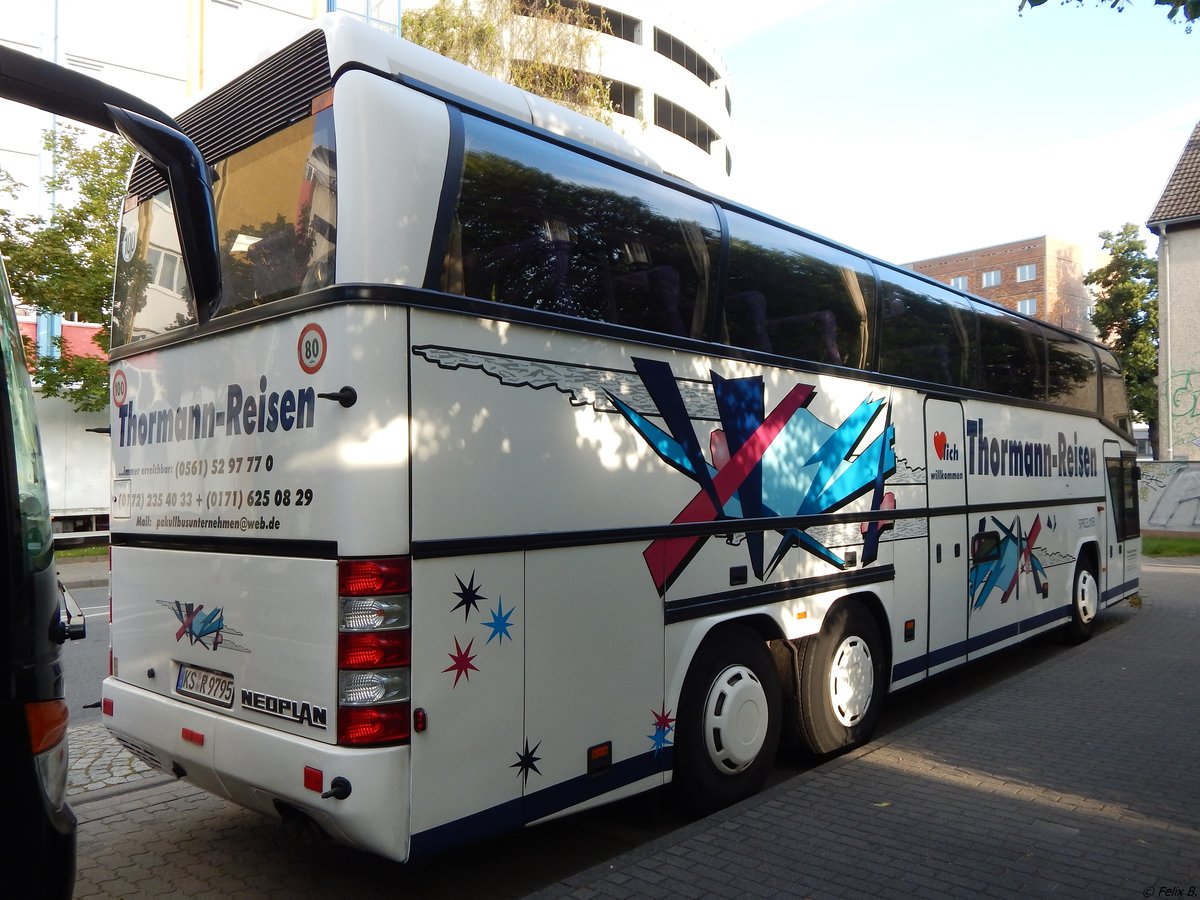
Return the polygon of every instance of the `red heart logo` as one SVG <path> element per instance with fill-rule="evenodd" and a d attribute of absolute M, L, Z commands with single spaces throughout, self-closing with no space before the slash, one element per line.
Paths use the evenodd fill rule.
<path fill-rule="evenodd" d="M 933 442 L 938 459 L 945 460 L 945 451 L 947 444 L 947 435 L 941 431 L 936 431 L 933 435 Z"/>

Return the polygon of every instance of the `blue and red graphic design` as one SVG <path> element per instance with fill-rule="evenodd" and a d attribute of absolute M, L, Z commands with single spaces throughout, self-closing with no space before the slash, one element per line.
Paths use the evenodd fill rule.
<path fill-rule="evenodd" d="M 208 612 L 204 612 L 204 605 L 187 602 L 159 600 L 159 604 L 171 610 L 180 624 L 175 636 L 177 643 L 186 637 L 191 645 L 200 645 L 214 652 L 223 645 L 230 649 L 248 652 L 245 648 L 229 641 L 228 635 L 242 636 L 242 633 L 227 626 L 224 620 L 223 607 L 217 607 Z"/>
<path fill-rule="evenodd" d="M 607 394 L 617 409 L 662 460 L 697 483 L 699 492 L 673 519 L 673 524 L 794 517 L 828 513 L 873 490 L 872 511 L 888 508 L 883 480 L 895 470 L 894 425 L 887 419 L 880 433 L 864 448 L 854 453 L 887 403 L 882 399 L 865 399 L 838 427 L 827 425 L 806 409 L 816 394 L 814 386 L 798 382 L 768 414 L 762 376 L 728 379 L 711 374 L 721 427 L 710 434 L 707 460 L 672 369 L 667 363 L 635 358 L 632 363 L 666 425 L 665 431 L 611 392 Z M 763 530 L 747 530 L 746 541 L 754 573 L 761 581 L 777 567 L 789 550 L 797 546 L 842 569 L 844 559 L 798 527 L 776 528 L 781 537 L 768 561 Z M 655 584 L 662 595 L 686 568 L 708 538 L 704 535 L 656 539 L 643 554 Z M 863 563 L 875 560 L 883 522 L 872 521 L 865 528 Z"/>
<path fill-rule="evenodd" d="M 1042 562 L 1033 551 L 1034 544 L 1041 532 L 1042 525 L 1040 515 L 1035 517 L 1028 531 L 1023 533 L 1019 516 L 1007 527 L 993 516 L 992 521 L 999 532 L 999 540 L 973 561 L 969 574 L 969 593 L 973 611 L 982 608 L 994 591 L 1000 591 L 1000 603 L 1007 603 L 1017 591 L 1020 574 L 1032 574 L 1035 591 L 1043 597 L 1048 595 L 1048 579 Z M 986 520 L 980 520 L 977 543 L 980 535 L 986 535 Z"/>

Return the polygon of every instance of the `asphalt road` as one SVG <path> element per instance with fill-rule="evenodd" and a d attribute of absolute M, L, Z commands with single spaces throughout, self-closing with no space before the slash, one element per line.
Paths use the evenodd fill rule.
<path fill-rule="evenodd" d="M 108 673 L 109 622 L 108 587 L 73 588 L 70 593 L 84 613 L 87 627 L 86 639 L 66 642 L 63 648 L 63 661 L 66 677 L 66 695 L 69 707 L 71 726 L 96 724 L 101 721 L 100 703 L 102 682 Z"/>

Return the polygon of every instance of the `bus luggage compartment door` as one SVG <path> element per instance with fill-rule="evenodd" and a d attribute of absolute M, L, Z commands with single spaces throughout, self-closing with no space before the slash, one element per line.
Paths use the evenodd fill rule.
<path fill-rule="evenodd" d="M 925 418 L 929 536 L 928 557 L 929 572 L 928 645 L 929 675 L 964 661 L 966 655 L 969 618 L 968 563 L 966 500 L 966 458 L 963 412 L 960 403 L 930 398 L 925 403 Z"/>

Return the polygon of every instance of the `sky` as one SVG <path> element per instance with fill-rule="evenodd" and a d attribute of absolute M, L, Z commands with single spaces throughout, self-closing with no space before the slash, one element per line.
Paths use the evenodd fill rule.
<path fill-rule="evenodd" d="M 731 4 L 726 0 L 688 0 L 689 19 L 709 23 L 703 33 L 722 35 L 733 105 L 731 197 L 882 259 L 902 263 L 1042 235 L 1067 239 L 1098 255 L 1101 232 L 1132 222 L 1144 227 L 1200 115 L 1200 26 L 1190 35 L 1149 0 L 1129 0 L 1123 13 L 1104 6 L 1050 3 L 1018 15 L 1019 0 L 806 0 Z M 1158 242 L 1145 230 L 1150 254 Z"/>

